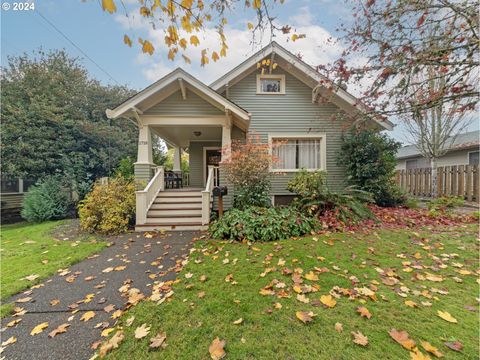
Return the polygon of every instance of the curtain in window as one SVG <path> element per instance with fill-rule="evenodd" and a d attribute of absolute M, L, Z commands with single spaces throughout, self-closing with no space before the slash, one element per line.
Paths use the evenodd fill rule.
<path fill-rule="evenodd" d="M 274 168 L 279 169 L 296 169 L 296 140 L 278 140 L 274 142 L 274 149 L 273 154 L 275 158 Z"/>
<path fill-rule="evenodd" d="M 298 164 L 297 168 L 315 169 L 320 168 L 320 140 L 316 139 L 314 140 L 298 140 Z"/>

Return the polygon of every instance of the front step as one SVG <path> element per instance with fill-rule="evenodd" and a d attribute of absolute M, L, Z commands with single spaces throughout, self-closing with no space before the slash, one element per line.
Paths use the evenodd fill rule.
<path fill-rule="evenodd" d="M 165 215 L 148 215 L 147 218 L 146 223 L 148 224 L 152 223 L 159 224 L 173 224 L 194 223 L 201 223 L 202 218 L 200 217 L 202 216 L 180 215 L 175 216 Z"/>
<path fill-rule="evenodd" d="M 148 212 L 147 217 L 153 216 L 151 217 L 153 217 L 161 215 L 166 215 L 171 217 L 174 216 L 186 216 L 184 215 L 193 216 L 201 216 L 202 212 L 202 211 L 201 207 L 184 207 L 180 208 L 173 208 L 153 209 L 151 208 Z"/>
<path fill-rule="evenodd" d="M 136 224 L 135 231 L 203 231 L 208 229 L 208 225 L 202 225 L 201 223 L 181 224 L 155 224 L 151 223 L 153 224 L 137 225 Z"/>
<path fill-rule="evenodd" d="M 164 210 L 162 209 L 169 210 L 180 209 L 193 208 L 197 208 L 201 209 L 202 203 L 201 201 L 194 201 L 190 202 L 174 203 L 170 202 L 168 203 L 162 202 L 158 203 L 154 202 L 150 208 L 150 210 Z"/>

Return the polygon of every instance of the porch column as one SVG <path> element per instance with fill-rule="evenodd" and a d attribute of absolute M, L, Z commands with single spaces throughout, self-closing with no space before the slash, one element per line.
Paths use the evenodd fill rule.
<path fill-rule="evenodd" d="M 182 151 L 180 147 L 175 147 L 174 150 L 173 167 L 173 171 L 176 172 L 180 172 L 181 170 L 181 159 Z"/>
<path fill-rule="evenodd" d="M 223 157 L 222 161 L 229 159 L 229 158 L 231 154 L 231 131 L 232 127 L 231 120 L 232 119 L 227 116 L 226 122 L 222 127 L 222 155 Z"/>
<path fill-rule="evenodd" d="M 154 166 L 153 162 L 152 149 L 152 142 L 151 131 L 149 126 L 144 125 L 144 126 L 139 127 L 139 134 L 138 145 L 137 162 L 134 163 L 135 176 L 135 180 L 137 185 L 137 189 L 144 189 L 152 177 L 152 170 Z"/>

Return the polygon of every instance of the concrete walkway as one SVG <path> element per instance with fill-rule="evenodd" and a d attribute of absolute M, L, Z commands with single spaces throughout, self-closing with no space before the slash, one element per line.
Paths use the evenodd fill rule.
<path fill-rule="evenodd" d="M 91 349 L 92 344 L 101 339 L 101 333 L 104 327 L 112 327 L 116 320 L 110 318 L 116 309 L 123 309 L 128 299 L 117 290 L 127 281 L 147 297 L 151 294 L 151 284 L 155 281 L 163 281 L 175 279 L 176 264 L 187 256 L 193 240 L 200 233 L 188 232 L 173 232 L 148 238 L 136 233 L 127 234 L 113 238 L 113 245 L 99 253 L 69 268 L 69 273 L 63 276 L 58 274 L 45 281 L 42 287 L 16 295 L 8 302 L 31 296 L 31 301 L 16 304 L 28 311 L 25 315 L 18 317 L 9 317 L 1 321 L 1 341 L 4 342 L 12 336 L 18 339 L 15 343 L 6 346 L 0 358 L 10 359 L 75 360 L 89 359 L 95 351 Z M 47 335 L 63 323 L 71 324 L 66 331 L 52 338 Z M 38 324 L 48 322 L 48 327 L 39 334 L 34 336 L 30 335 L 31 330 Z M 86 311 L 94 311 L 96 316 L 86 322 L 79 320 Z M 6 327 L 7 323 L 20 317 L 21 321 L 15 327 Z M 123 270 L 103 272 L 106 268 L 125 266 Z M 72 315 L 71 304 L 77 304 L 76 313 L 71 321 L 67 321 Z M 76 303 L 94 293 L 93 299 L 87 303 Z M 115 306 L 115 310 L 106 312 L 104 308 L 112 304 Z M 72 275 L 76 276 L 74 282 L 68 282 L 67 278 Z M 57 305 L 52 306 L 51 300 L 60 300 Z M 149 275 L 156 274 L 154 281 Z M 103 322 L 102 326 L 94 328 Z"/>

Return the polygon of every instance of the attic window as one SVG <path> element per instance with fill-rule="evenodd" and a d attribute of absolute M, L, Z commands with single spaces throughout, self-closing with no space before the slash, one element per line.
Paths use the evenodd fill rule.
<path fill-rule="evenodd" d="M 257 75 L 257 94 L 285 94 L 285 75 Z"/>

